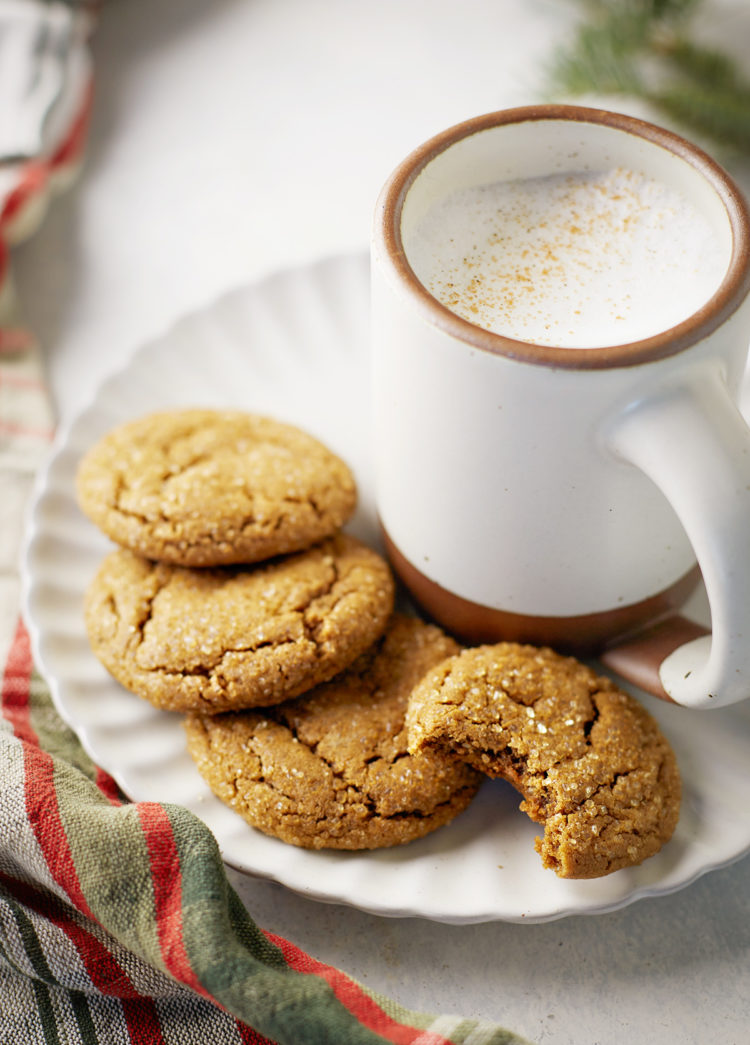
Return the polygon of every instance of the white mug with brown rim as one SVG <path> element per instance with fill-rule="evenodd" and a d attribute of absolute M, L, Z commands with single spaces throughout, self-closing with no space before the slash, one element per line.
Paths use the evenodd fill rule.
<path fill-rule="evenodd" d="M 706 153 L 665 129 L 619 114 L 572 106 L 535 106 L 489 114 L 451 128 L 418 148 L 392 174 L 378 200 L 372 243 L 374 450 L 377 506 L 393 566 L 418 603 L 434 619 L 467 642 L 515 640 L 598 654 L 614 669 L 651 692 L 693 708 L 728 705 L 750 696 L 750 431 L 737 405 L 750 342 L 750 212 L 733 180 Z M 432 243 L 426 231 L 449 221 L 450 201 L 487 185 L 530 192 L 516 208 L 516 224 L 552 226 L 538 211 L 553 191 L 603 191 L 599 179 L 614 171 L 640 186 L 632 197 L 648 220 L 644 251 L 659 254 L 649 234 L 676 247 L 672 226 L 653 222 L 652 185 L 678 195 L 692 217 L 684 226 L 708 229 L 719 275 L 696 288 L 681 271 L 631 267 L 651 305 L 632 304 L 632 318 L 656 322 L 656 329 L 595 317 L 585 334 L 573 328 L 567 340 L 528 335 L 522 319 L 511 331 L 493 328 L 482 309 L 492 295 L 508 306 L 507 285 L 481 283 L 486 258 L 466 255 L 459 222 L 446 236 L 459 252 L 432 284 L 425 274 Z M 577 237 L 600 274 L 618 258 L 617 233 L 604 229 L 611 201 L 621 197 L 609 184 L 609 203 L 595 214 L 593 237 Z M 521 276 L 532 286 L 532 302 L 553 302 L 546 326 L 558 332 L 579 309 L 557 300 L 553 282 L 541 290 L 535 280 L 559 271 L 548 267 Z M 677 614 L 702 574 L 711 608 L 711 634 Z M 455 264 L 474 296 L 456 304 Z M 679 315 L 669 313 L 666 299 L 677 296 Z M 493 251 L 512 250 L 495 235 Z"/>

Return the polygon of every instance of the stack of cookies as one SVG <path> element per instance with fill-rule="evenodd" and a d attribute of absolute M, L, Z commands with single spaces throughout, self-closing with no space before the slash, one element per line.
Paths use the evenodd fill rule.
<path fill-rule="evenodd" d="M 465 650 L 434 625 L 394 612 L 394 584 L 389 566 L 377 553 L 341 530 L 356 508 L 356 486 L 347 465 L 311 436 L 287 424 L 241 412 L 191 409 L 146 416 L 112 431 L 85 456 L 78 471 L 78 498 L 83 511 L 119 546 L 104 561 L 87 594 L 85 616 L 91 647 L 110 673 L 132 692 L 162 709 L 184 714 L 189 753 L 214 792 L 256 828 L 292 844 L 309 848 L 370 849 L 409 842 L 447 823 L 468 805 L 485 776 L 505 778 L 523 794 L 522 808 L 546 829 L 536 844 L 544 865 L 565 878 L 592 878 L 643 861 L 671 838 L 679 814 L 680 780 L 673 752 L 654 721 L 637 701 L 574 659 L 511 642 Z"/>
<path fill-rule="evenodd" d="M 408 694 L 424 672 L 458 647 L 438 630 L 418 621 L 393 617 L 394 585 L 389 566 L 379 554 L 340 530 L 356 508 L 357 489 L 349 468 L 319 441 L 291 426 L 246 413 L 192 409 L 150 415 L 113 430 L 88 452 L 78 468 L 77 489 L 81 509 L 120 547 L 106 557 L 87 593 L 84 617 L 92 649 L 110 673 L 128 689 L 161 709 L 185 713 L 189 750 L 212 789 L 257 828 L 299 846 L 356 849 L 395 845 L 419 837 L 448 822 L 469 803 L 480 783 L 477 771 L 439 753 L 408 754 L 404 722 Z"/>

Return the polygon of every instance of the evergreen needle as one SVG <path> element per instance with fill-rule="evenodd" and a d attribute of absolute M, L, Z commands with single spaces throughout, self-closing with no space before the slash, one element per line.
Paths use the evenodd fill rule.
<path fill-rule="evenodd" d="M 584 18 L 567 46 L 559 49 L 552 58 L 547 77 L 551 92 L 572 95 L 592 94 L 628 95 L 645 99 L 654 107 L 686 127 L 721 144 L 750 153 L 750 83 L 730 56 L 722 51 L 703 46 L 691 36 L 692 23 L 704 0 L 574 0 L 583 10 Z"/>

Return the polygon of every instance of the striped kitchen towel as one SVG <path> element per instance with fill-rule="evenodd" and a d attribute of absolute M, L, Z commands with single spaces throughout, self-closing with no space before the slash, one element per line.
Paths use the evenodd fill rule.
<path fill-rule="evenodd" d="M 90 761 L 73 732 L 57 717 L 46 682 L 35 672 L 27 629 L 20 617 L 19 555 L 31 485 L 49 446 L 54 425 L 32 327 L 19 319 L 11 291 L 8 248 L 36 230 L 52 193 L 67 185 L 80 163 L 91 102 L 91 79 L 85 40 L 91 22 L 92 4 L 0 0 L 0 53 L 14 31 L 27 41 L 34 8 L 72 43 L 69 66 L 59 86 L 64 107 L 46 106 L 42 136 L 28 135 L 26 124 L 12 141 L 10 122 L 0 119 L 0 144 L 11 150 L 0 165 L 0 1045 L 114 1045 L 119 1042 L 164 1045 L 251 1043 L 363 1045 L 385 1042 L 419 1045 L 522 1045 L 518 1035 L 475 1020 L 415 1013 L 362 987 L 341 971 L 319 962 L 289 942 L 257 926 L 229 884 L 215 839 L 207 827 L 187 810 L 173 805 L 129 802 L 108 775 Z M 0 118 L 8 97 L 0 92 Z"/>
<path fill-rule="evenodd" d="M 321 963 L 286 940 L 256 925 L 228 883 L 216 843 L 208 828 L 184 808 L 156 803 L 128 803 L 109 776 L 88 760 L 75 735 L 57 718 L 45 683 L 34 671 L 27 631 L 19 622 L 3 651 L 0 736 L 0 1043 L 31 1045 L 137 1043 L 141 1045 L 185 1045 L 198 1042 L 297 1045 L 370 1045 L 387 1042 L 416 1045 L 521 1045 L 522 1039 L 509 1031 L 474 1020 L 412 1012 L 362 987 L 341 971 Z"/>

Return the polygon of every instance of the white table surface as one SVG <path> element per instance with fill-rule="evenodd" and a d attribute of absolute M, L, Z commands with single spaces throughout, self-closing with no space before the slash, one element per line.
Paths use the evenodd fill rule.
<path fill-rule="evenodd" d="M 571 4 L 556 0 L 216 0 L 106 0 L 94 46 L 98 88 L 87 165 L 77 188 L 57 200 L 37 236 L 15 252 L 16 282 L 27 316 L 42 340 L 58 414 L 63 421 L 77 414 L 105 375 L 122 364 L 134 348 L 164 330 L 174 319 L 267 272 L 330 254 L 366 250 L 374 199 L 387 174 L 412 147 L 452 122 L 489 110 L 541 100 L 540 67 L 570 23 Z M 640 901 L 619 912 L 532 925 L 496 923 L 463 927 L 385 918 L 304 899 L 280 886 L 229 874 L 256 921 L 410 1007 L 495 1020 L 544 1045 L 743 1043 L 750 1041 L 750 859 L 745 858 L 668 897 Z M 745 0 L 716 0 L 704 22 L 706 37 L 724 41 L 748 62 L 750 7 Z"/>

